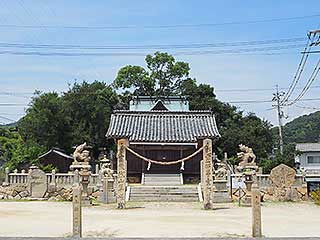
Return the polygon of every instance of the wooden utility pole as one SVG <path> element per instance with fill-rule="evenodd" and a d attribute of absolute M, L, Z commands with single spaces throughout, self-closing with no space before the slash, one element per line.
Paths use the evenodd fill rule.
<path fill-rule="evenodd" d="M 284 116 L 282 109 L 281 101 L 280 101 L 282 96 L 284 95 L 284 92 L 279 92 L 278 85 L 276 85 L 276 93 L 273 94 L 274 96 L 272 100 L 276 102 L 276 104 L 275 106 L 277 110 L 278 121 L 279 127 L 278 126 L 279 132 L 279 145 L 280 153 L 283 154 L 283 134 L 282 123 L 282 119 Z"/>

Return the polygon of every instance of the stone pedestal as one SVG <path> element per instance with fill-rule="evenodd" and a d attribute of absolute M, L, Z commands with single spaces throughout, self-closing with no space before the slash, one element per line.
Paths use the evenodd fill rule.
<path fill-rule="evenodd" d="M 246 206 L 250 207 L 252 204 L 252 187 L 254 187 L 256 189 L 258 186 L 256 182 L 253 181 L 256 180 L 256 171 L 258 167 L 254 164 L 255 165 L 248 165 L 244 167 L 243 171 L 243 175 L 245 179 L 244 182 L 246 186 L 246 194 L 243 200 L 243 206 Z"/>
<path fill-rule="evenodd" d="M 91 173 L 90 171 L 91 167 L 88 162 L 73 162 L 73 163 L 70 167 L 71 170 L 75 172 L 77 172 L 78 170 L 79 174 L 80 182 L 82 189 L 82 204 L 83 206 L 87 206 L 91 205 L 88 192 L 89 178 Z M 76 177 L 76 173 L 75 173 L 75 177 Z"/>
<path fill-rule="evenodd" d="M 103 180 L 103 185 L 101 197 L 101 201 L 108 204 L 109 203 L 113 203 L 117 200 L 116 199 L 114 195 L 114 181 L 113 179 L 109 179 L 106 177 L 104 177 Z"/>
<path fill-rule="evenodd" d="M 214 180 L 214 185 L 213 198 L 213 202 L 216 203 L 223 203 L 230 202 L 232 201 L 228 192 L 227 185 L 227 180 Z"/>

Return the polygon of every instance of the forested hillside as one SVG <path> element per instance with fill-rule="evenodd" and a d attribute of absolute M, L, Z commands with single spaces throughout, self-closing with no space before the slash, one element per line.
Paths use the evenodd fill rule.
<path fill-rule="evenodd" d="M 320 137 L 320 111 L 317 111 L 317 112 L 306 115 L 299 117 L 288 123 L 284 126 L 284 139 L 285 143 L 309 142 L 315 142 L 319 141 Z"/>

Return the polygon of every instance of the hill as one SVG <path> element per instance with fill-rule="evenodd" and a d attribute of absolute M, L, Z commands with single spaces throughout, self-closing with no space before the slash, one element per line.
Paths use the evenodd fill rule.
<path fill-rule="evenodd" d="M 0 123 L 0 128 L 9 128 L 16 127 L 18 123 L 19 122 L 13 122 L 11 123 L 10 123 L 2 125 Z"/>
<path fill-rule="evenodd" d="M 320 111 L 318 111 L 308 115 L 304 115 L 295 119 L 284 126 L 284 142 L 287 143 L 308 142 L 318 142 L 320 138 Z"/>

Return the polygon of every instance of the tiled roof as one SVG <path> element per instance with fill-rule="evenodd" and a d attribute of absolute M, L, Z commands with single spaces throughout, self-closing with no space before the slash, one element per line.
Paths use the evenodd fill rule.
<path fill-rule="evenodd" d="M 61 156 L 65 158 L 72 159 L 74 158 L 64 153 L 54 149 L 52 149 L 50 150 L 46 153 L 38 157 L 39 159 L 44 157 L 48 155 L 49 154 L 54 153 Z"/>
<path fill-rule="evenodd" d="M 320 143 L 297 143 L 296 146 L 296 150 L 300 151 L 301 152 L 320 152 Z"/>
<path fill-rule="evenodd" d="M 183 143 L 194 142 L 201 138 L 216 138 L 220 137 L 216 124 L 214 116 L 210 111 L 188 111 L 184 112 L 162 111 L 116 111 L 111 117 L 111 121 L 106 136 L 108 138 L 112 138 L 116 139 L 123 138 L 127 138 L 133 142 L 179 142 Z"/>

